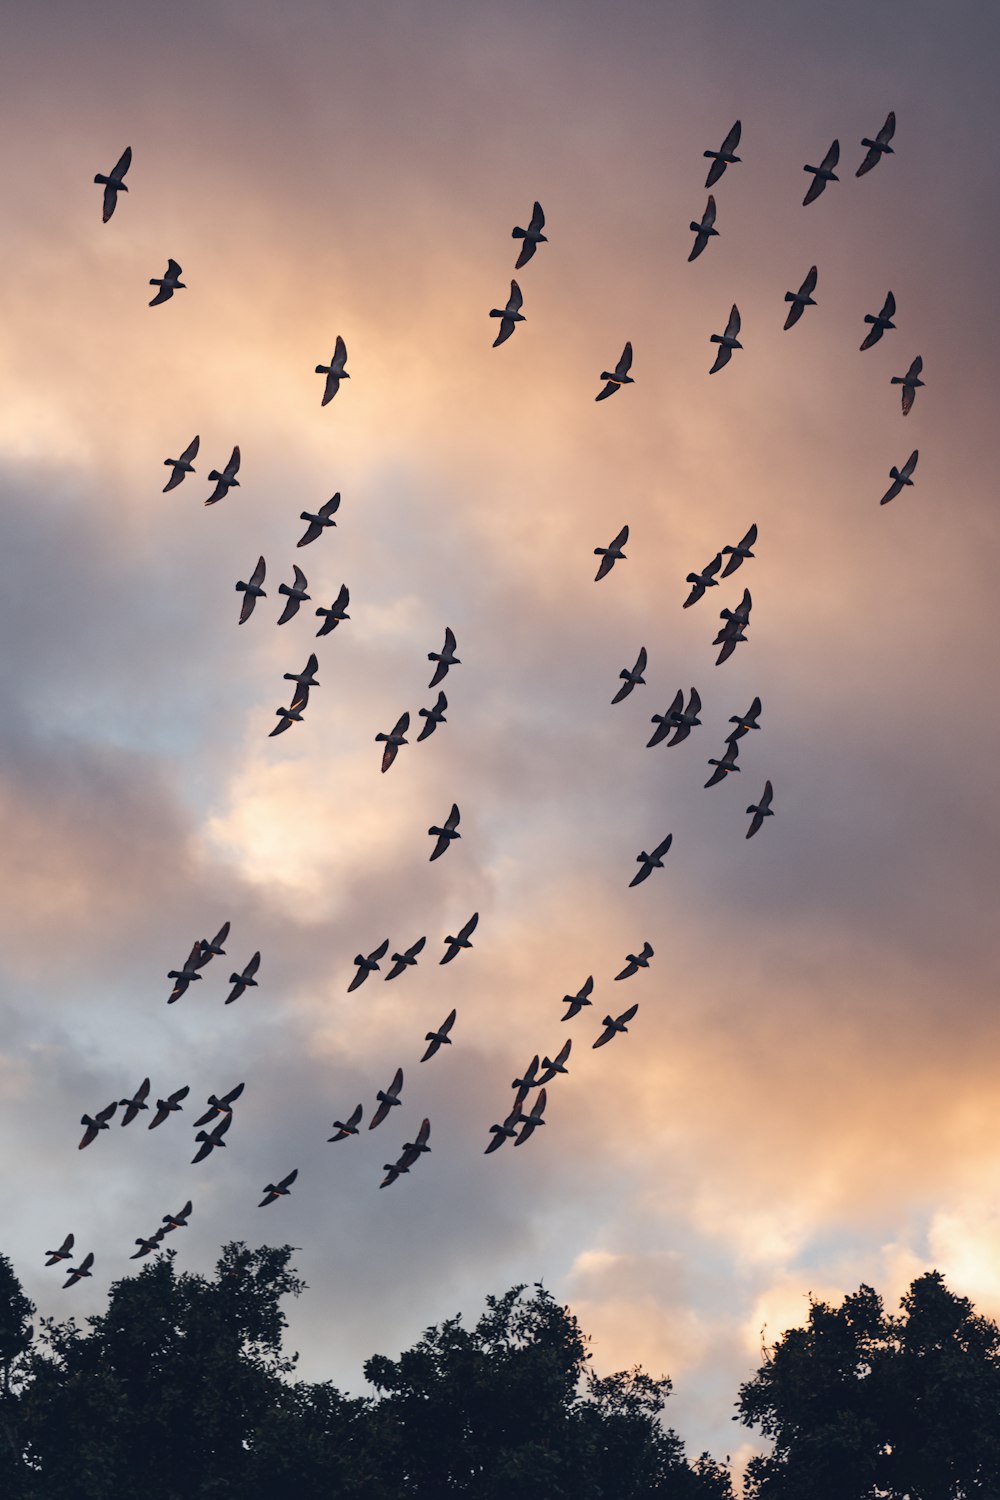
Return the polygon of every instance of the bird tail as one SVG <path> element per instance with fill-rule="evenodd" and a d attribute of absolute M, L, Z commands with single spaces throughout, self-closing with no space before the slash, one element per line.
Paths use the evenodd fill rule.
<path fill-rule="evenodd" d="M 512 231 L 512 237 L 522 239 L 526 237 L 526 232 L 523 228 L 515 227 Z M 101 178 L 96 180 L 102 180 Z"/>
<path fill-rule="evenodd" d="M 788 302 L 793 302 L 796 300 L 794 294 L 787 291 L 783 299 Z"/>
<path fill-rule="evenodd" d="M 900 377 L 891 377 L 890 384 L 905 384 L 904 378 Z"/>
<path fill-rule="evenodd" d="M 209 482 L 217 482 L 222 478 L 221 474 L 217 470 L 213 470 L 207 475 Z"/>
<path fill-rule="evenodd" d="M 505 315 L 502 310 L 492 309 L 494 310 L 490 310 L 489 316 L 492 318 L 501 318 Z"/>
<path fill-rule="evenodd" d="M 110 184 L 110 178 L 102 174 L 96 175 L 94 180 L 95 184 L 108 185 Z"/>

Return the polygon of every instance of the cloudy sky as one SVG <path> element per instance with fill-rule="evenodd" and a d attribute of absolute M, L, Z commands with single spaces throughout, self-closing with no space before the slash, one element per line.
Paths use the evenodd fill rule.
<path fill-rule="evenodd" d="M 303 1374 L 360 1390 L 363 1358 L 408 1346 L 426 1326 L 516 1282 L 542 1279 L 580 1315 L 602 1372 L 638 1361 L 676 1381 L 667 1414 L 693 1448 L 747 1457 L 730 1405 L 768 1338 L 866 1279 L 892 1300 L 927 1266 L 1000 1316 L 1000 1099 L 997 1092 L 996 493 L 991 471 L 996 210 L 986 193 L 996 118 L 988 103 L 999 22 L 987 0 L 842 3 L 836 14 L 794 0 L 341 3 L 175 0 L 169 19 L 126 3 L 55 4 L 5 19 L 0 392 L 0 675 L 0 1103 L 6 1251 L 44 1314 L 96 1310 L 139 1236 L 192 1196 L 192 1227 L 171 1238 L 184 1268 L 209 1272 L 222 1241 L 290 1242 L 311 1289 L 290 1312 Z M 571 1035 L 570 1073 L 550 1087 L 546 1126 L 523 1149 L 481 1155 L 521 1068 Z M 435 700 L 426 687 L 447 624 L 459 638 L 446 724 L 382 775 L 375 734 Z M 150 1135 L 142 1120 L 78 1153 L 79 1120 L 150 1075 L 153 1098 L 189 1083 L 187 1110 Z M 321 683 L 300 726 L 268 739 L 286 683 L 313 650 L 316 616 L 347 582 L 352 619 L 316 645 Z M 502 348 L 490 348 L 518 249 L 509 232 L 543 202 L 549 240 L 520 274 L 526 320 Z M 688 223 L 705 209 L 705 158 L 739 116 L 742 160 L 717 186 L 719 238 L 690 266 Z M 247 1080 L 226 1151 L 193 1169 L 191 1123 L 207 1095 Z M 372 1136 L 328 1146 L 331 1121 L 384 1088 L 400 1065 L 405 1105 Z M 355 953 L 428 935 L 417 970 L 346 995 Z M 686 612 L 684 579 L 757 523 L 756 560 Z M 704 723 L 678 748 L 646 750 L 651 717 L 695 684 Z M 741 776 L 702 790 L 729 724 L 758 694 L 763 728 L 741 742 Z M 171 1008 L 166 973 L 229 919 L 228 952 Z M 41 1252 L 69 1232 L 97 1257 L 94 1279 L 63 1295 Z M 718 668 L 711 637 L 747 585 L 755 603 L 747 644 Z M 434 1152 L 388 1191 L 377 1182 L 426 1113 Z M 106 226 L 94 181 L 132 145 L 128 193 Z M 839 137 L 842 180 L 804 210 L 805 173 Z M 338 529 L 298 552 L 299 518 L 340 490 Z M 896 153 L 859 181 L 853 173 L 890 108 L 897 113 Z M 709 380 L 712 345 L 737 301 L 745 350 Z M 240 488 L 206 511 L 207 474 L 241 445 Z M 343 335 L 352 379 L 325 409 L 317 375 Z M 235 587 L 264 553 L 268 596 L 242 627 Z M 277 587 L 304 568 L 313 601 L 279 631 Z M 786 334 L 784 297 L 817 264 L 817 306 Z M 431 867 L 426 829 L 460 804 L 462 840 Z M 927 384 L 904 422 L 891 380 L 920 353 Z M 198 433 L 197 474 L 163 497 L 164 463 Z M 629 338 L 635 384 L 598 406 L 592 398 Z M 629 523 L 628 557 L 596 588 L 594 551 Z M 225 1008 L 226 978 L 260 948 L 260 988 Z M 857 345 L 891 287 L 898 328 L 862 356 Z M 441 969 L 442 938 L 479 910 L 475 948 Z M 594 1053 L 601 1017 L 637 1001 L 631 1034 Z M 148 283 L 178 259 L 188 290 L 150 311 Z M 632 891 L 636 853 L 674 834 L 665 867 Z M 776 816 L 748 843 L 744 809 L 772 779 Z M 915 487 L 880 509 L 890 470 L 920 448 Z M 422 1065 L 423 1036 L 455 1006 L 454 1045 Z M 561 998 L 591 975 L 594 1007 L 563 1025 Z M 296 1166 L 294 1195 L 264 1212 L 259 1189 Z M 614 985 L 626 951 L 653 944 L 650 971 Z M 609 706 L 642 645 L 647 685 Z"/>

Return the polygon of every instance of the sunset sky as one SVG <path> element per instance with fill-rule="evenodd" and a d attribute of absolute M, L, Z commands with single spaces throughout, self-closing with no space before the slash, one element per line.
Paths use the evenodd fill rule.
<path fill-rule="evenodd" d="M 601 1373 L 638 1362 L 675 1380 L 666 1415 L 690 1446 L 742 1463 L 758 1445 L 729 1416 L 766 1340 L 867 1280 L 891 1301 L 932 1265 L 990 1316 L 1000 1316 L 997 571 L 994 65 L 1000 18 L 988 2 L 738 0 L 395 0 L 177 0 L 162 8 L 54 0 L 4 16 L 0 251 L 0 675 L 0 1108 L 6 1252 L 41 1314 L 86 1316 L 129 1266 L 133 1242 L 192 1197 L 191 1227 L 169 1237 L 182 1268 L 209 1274 L 222 1242 L 290 1243 L 310 1289 L 289 1312 L 302 1375 L 361 1391 L 363 1358 L 408 1347 L 425 1327 L 517 1282 L 543 1281 L 580 1316 Z M 481 1155 L 532 1053 L 554 1052 L 569 1035 L 574 1049 L 531 1142 Z M 463 662 L 447 675 L 448 722 L 382 774 L 376 734 L 436 699 L 427 685 L 448 624 Z M 79 1122 L 150 1075 L 154 1098 L 190 1083 L 185 1112 L 148 1134 L 145 1117 L 78 1152 Z M 688 265 L 708 162 L 737 117 L 742 161 L 715 186 L 720 236 Z M 207 1097 L 247 1080 L 225 1151 L 192 1168 L 192 1124 Z M 685 577 L 756 522 L 756 558 L 689 610 Z M 429 940 L 415 972 L 347 994 L 355 953 Z M 400 1065 L 404 1103 L 376 1132 L 332 1146 L 331 1122 L 385 1088 Z M 696 685 L 704 722 L 681 746 L 647 750 L 651 716 Z M 707 762 L 756 693 L 763 727 L 740 742 L 740 775 L 706 791 Z M 174 1007 L 166 974 L 229 919 L 228 949 Z M 320 676 L 302 723 L 273 740 L 274 711 L 315 644 Z M 95 1275 L 66 1294 L 41 1253 L 72 1230 Z M 754 598 L 747 643 L 718 668 L 712 637 L 746 585 Z M 519 273 L 511 230 L 539 199 L 550 240 Z M 388 1190 L 377 1183 L 426 1114 L 433 1152 Z M 134 159 L 115 215 L 103 225 L 97 185 L 129 144 Z M 300 515 L 341 491 L 337 528 L 299 551 Z M 805 210 L 806 173 L 838 137 L 841 179 Z M 235 585 L 264 553 L 267 597 L 242 627 Z M 710 379 L 713 344 L 736 301 L 744 349 Z M 461 840 L 431 866 L 427 828 L 459 803 Z M 816 304 L 786 333 L 784 296 L 817 264 Z M 905 421 L 891 378 L 921 354 L 926 384 Z M 324 409 L 319 375 L 341 334 L 351 377 Z M 241 447 L 240 489 L 206 510 L 207 479 Z M 855 168 L 891 108 L 895 153 L 858 181 Z M 166 496 L 164 463 L 199 433 L 196 474 Z M 594 552 L 628 522 L 627 559 L 596 587 Z M 515 273 L 527 316 L 505 345 L 490 347 Z M 317 642 L 315 613 L 348 584 L 351 620 Z M 635 383 L 599 405 L 593 399 L 629 339 Z M 274 624 L 297 561 L 313 598 L 286 627 Z M 260 987 L 226 1008 L 227 977 L 260 949 Z M 891 287 L 898 327 L 864 355 L 857 347 Z M 479 910 L 473 950 L 440 968 L 441 940 Z M 914 488 L 880 509 L 889 469 L 920 450 Z M 629 1034 L 593 1052 L 602 1017 L 639 1001 Z M 422 1065 L 423 1036 L 455 1006 L 454 1045 Z M 776 816 L 749 842 L 745 810 L 770 778 Z M 635 856 L 671 833 L 665 866 L 634 891 Z M 188 286 L 163 307 L 146 306 L 170 256 Z M 594 1006 L 564 1025 L 562 997 L 594 975 Z M 260 1188 L 298 1167 L 291 1198 L 260 1211 Z M 647 685 L 609 706 L 643 645 Z M 649 971 L 611 982 L 645 939 L 656 949 Z"/>

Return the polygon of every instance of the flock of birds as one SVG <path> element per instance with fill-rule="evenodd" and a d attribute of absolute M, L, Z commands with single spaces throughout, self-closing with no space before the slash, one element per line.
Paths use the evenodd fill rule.
<path fill-rule="evenodd" d="M 495 1153 L 509 1138 L 521 1146 L 544 1123 L 548 1084 L 566 1072 L 573 1039 L 568 1038 L 553 1058 L 536 1054 L 513 1084 L 514 1098 L 502 1121 L 491 1124 L 485 1154 Z M 753 557 L 758 530 L 753 524 L 739 542 L 722 547 L 701 571 L 687 574 L 690 591 L 682 606 L 687 609 Z M 195 1165 L 223 1147 L 245 1084 L 241 1082 L 222 1095 L 209 1094 L 206 1111 L 195 1121 Z M 647 747 L 681 744 L 700 723 L 701 697 L 693 686 L 687 696 L 679 689 L 665 712 L 652 715 L 654 730 Z M 418 711 L 425 721 L 417 740 L 426 740 L 445 719 L 448 700 L 438 686 L 460 661 L 455 633 L 448 627 L 441 651 L 427 653 L 435 667 L 428 689 L 439 688 L 435 703 Z M 227 921 L 213 939 L 197 939 L 182 966 L 169 972 L 174 985 L 166 1003 L 174 1004 L 202 974 L 212 957 L 223 957 L 231 925 Z M 149 1107 L 150 1079 L 145 1077 L 136 1092 L 80 1119 L 85 1130 L 78 1149 L 89 1147 L 122 1108 L 121 1126 L 129 1125 Z M 723 754 L 707 762 L 714 769 L 705 786 L 710 788 L 738 771 L 739 741 L 760 727 L 761 701 L 756 696 L 745 714 L 732 716 Z M 313 652 L 301 672 L 283 674 L 294 686 L 271 737 L 300 722 L 318 678 L 319 661 Z M 746 588 L 740 603 L 720 611 L 718 666 L 747 638 L 752 601 Z M 395 1162 L 383 1164 L 382 1188 L 394 1183 L 429 1152 L 430 1121 L 424 1117 L 413 1140 L 405 1142 Z M 711 164 L 705 186 L 711 188 L 737 163 L 742 124 L 737 120 L 717 151 L 704 151 Z M 537 201 L 527 228 L 515 227 L 511 235 L 522 242 L 514 269 L 521 270 L 546 241 L 544 212 Z M 108 174 L 94 178 L 103 188 L 103 219 L 106 224 L 114 213 L 133 157 L 129 147 Z M 309 546 L 335 525 L 341 498 L 339 491 L 317 511 L 300 513 L 307 526 L 296 546 Z M 189 1200 L 177 1214 L 165 1214 L 155 1234 L 136 1238 L 135 1260 L 158 1250 L 167 1235 L 187 1225 L 193 1208 Z M 740 349 L 741 315 L 734 303 L 724 333 L 709 336 L 718 349 L 709 373 L 718 373 Z M 522 289 L 514 279 L 506 306 L 489 312 L 501 324 L 493 347 L 506 342 L 524 319 Z M 891 112 L 874 138 L 863 138 L 867 153 L 855 175 L 862 177 L 891 152 L 896 117 Z M 802 204 L 812 204 L 836 178 L 840 143 L 835 140 L 819 166 L 803 167 L 813 177 Z M 330 403 L 348 374 L 346 344 L 338 334 L 330 364 L 315 367 L 326 378 L 321 405 Z M 234 585 L 243 596 L 239 624 L 246 623 L 265 594 L 266 561 L 262 555 L 249 578 Z M 816 302 L 817 268 L 812 266 L 796 292 L 787 292 L 786 331 Z M 378 1091 L 368 1130 L 374 1130 L 402 1104 L 403 1068 L 398 1067 L 387 1089 Z M 347 993 L 354 992 L 378 971 L 391 946 L 388 937 L 366 954 L 357 954 Z M 632 383 L 632 344 L 628 341 L 613 371 L 601 371 L 600 402 Z M 894 328 L 895 300 L 890 290 L 879 312 L 864 315 L 869 329 L 860 347 L 866 352 Z M 630 530 L 626 523 L 607 546 L 593 549 L 600 562 L 594 582 L 602 582 L 625 557 Z M 306 575 L 294 564 L 292 583 L 278 586 L 286 601 L 277 624 L 287 624 L 309 598 Z M 224 469 L 208 472 L 215 487 L 204 505 L 214 505 L 239 485 L 240 449 L 236 445 Z M 702 219 L 689 225 L 696 238 L 688 260 L 695 260 L 718 234 L 716 198 L 710 193 Z M 380 768 L 386 773 L 407 741 L 411 715 L 402 713 L 391 730 L 374 736 L 384 746 Z M 459 837 L 460 809 L 454 803 L 442 824 L 427 831 L 435 841 L 429 860 L 438 860 Z M 674 837 L 668 833 L 651 851 L 641 850 L 630 887 L 638 886 L 663 864 Z M 193 470 L 201 439 L 197 435 L 178 457 L 164 460 L 171 473 L 163 493 L 176 489 Z M 256 950 L 242 970 L 231 973 L 227 1006 L 257 985 L 261 954 Z M 428 939 L 424 936 L 393 954 L 383 980 L 391 982 L 416 965 Z M 348 619 L 349 591 L 345 583 L 331 606 L 318 608 L 320 638 Z M 158 290 L 149 305 L 161 305 L 184 288 L 181 265 L 169 258 L 165 275 L 150 281 Z M 470 948 L 480 915 L 475 911 L 455 935 L 445 936 L 442 966 Z M 454 1007 L 437 1028 L 425 1034 L 424 1064 L 451 1043 L 457 1012 Z M 181 1109 L 191 1087 L 185 1084 L 157 1101 L 148 1129 L 156 1129 Z M 625 1033 L 638 1010 L 638 1001 L 615 1016 L 605 1015 L 594 1049 Z M 643 646 L 611 701 L 617 705 L 645 682 L 648 654 Z M 902 412 L 908 415 L 921 381 L 922 361 L 918 355 L 903 376 L 891 377 L 902 389 Z M 774 812 L 770 779 L 758 801 L 746 808 L 751 820 L 746 837 L 753 837 Z M 880 503 L 885 505 L 911 484 L 919 453 L 915 450 L 901 468 L 890 469 L 892 484 Z M 360 1102 L 345 1119 L 334 1120 L 331 1143 L 359 1136 L 365 1108 Z M 563 996 L 565 1023 L 593 1004 L 592 974 L 575 994 Z M 639 953 L 629 953 L 615 981 L 623 981 L 649 967 L 654 948 L 646 941 Z M 264 1187 L 260 1208 L 288 1196 L 299 1169 Z M 59 1249 L 46 1252 L 48 1267 L 73 1259 L 74 1235 L 68 1234 Z M 69 1273 L 65 1288 L 93 1274 L 94 1255 L 91 1251 Z"/>

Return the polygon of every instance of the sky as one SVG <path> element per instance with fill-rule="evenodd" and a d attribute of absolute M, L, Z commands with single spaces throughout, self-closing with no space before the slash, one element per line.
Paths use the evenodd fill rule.
<path fill-rule="evenodd" d="M 1000 1317 L 1000 1189 L 995 881 L 998 859 L 995 562 L 1000 541 L 992 479 L 995 200 L 984 190 L 995 123 L 988 101 L 1000 20 L 985 1 L 812 7 L 798 0 L 587 3 L 174 3 L 169 25 L 140 6 L 54 3 L 6 18 L 0 170 L 8 209 L 0 226 L 0 630 L 0 1109 L 6 1252 L 41 1314 L 87 1316 L 129 1266 L 132 1243 L 192 1197 L 191 1226 L 169 1238 L 183 1269 L 209 1274 L 222 1242 L 291 1243 L 309 1289 L 289 1313 L 301 1374 L 359 1392 L 364 1358 L 409 1347 L 426 1327 L 518 1282 L 543 1281 L 579 1315 L 601 1373 L 638 1363 L 675 1381 L 665 1415 L 690 1445 L 741 1466 L 760 1441 L 729 1419 L 766 1341 L 867 1281 L 893 1305 L 915 1275 L 934 1266 L 982 1311 Z M 482 1157 L 523 1067 L 572 1036 L 573 1052 L 532 1141 Z M 459 640 L 446 723 L 382 774 L 376 735 L 435 700 L 427 685 L 447 625 Z M 151 1135 L 142 1119 L 78 1152 L 79 1120 L 149 1077 L 152 1098 L 190 1084 L 185 1110 Z M 716 185 L 718 239 L 688 265 L 708 162 L 737 117 L 742 161 Z M 246 1081 L 226 1150 L 192 1168 L 192 1123 L 206 1097 Z M 384 1088 L 401 1065 L 404 1103 L 375 1133 L 330 1146 L 331 1122 Z M 496 323 L 535 198 L 550 238 L 518 275 L 526 320 L 495 350 Z M 428 939 L 415 971 L 347 993 L 356 952 Z M 685 579 L 757 523 L 756 557 L 687 611 Z M 651 717 L 696 685 L 704 722 L 678 747 L 646 749 Z M 172 1007 L 166 973 L 229 920 L 228 952 Z M 740 775 L 706 791 L 708 762 L 756 694 L 762 729 L 741 741 Z M 302 724 L 271 740 L 274 711 L 315 645 L 320 676 Z M 746 585 L 755 603 L 746 645 L 716 667 L 713 634 Z M 66 1294 L 41 1253 L 71 1231 L 95 1277 Z M 428 1116 L 433 1152 L 385 1192 L 381 1169 Z M 805 174 L 837 137 L 841 179 L 804 210 Z M 134 164 L 109 224 L 95 183 L 129 144 Z M 300 516 L 338 492 L 337 528 L 299 551 Z M 431 867 L 426 829 L 459 803 L 461 839 Z M 351 378 L 326 408 L 318 375 L 341 334 Z M 207 476 L 241 447 L 240 487 L 206 510 Z M 236 589 L 264 554 L 267 596 L 241 627 Z M 785 301 L 815 263 L 817 306 L 784 333 Z M 895 152 L 859 181 L 855 169 L 890 108 Z M 166 496 L 164 463 L 199 433 L 196 474 Z M 921 354 L 926 384 L 905 420 L 891 380 Z M 734 301 L 744 347 L 718 375 L 707 374 Z M 352 618 L 319 642 L 315 613 L 345 584 Z M 628 523 L 627 557 L 596 587 L 594 552 Z M 259 987 L 228 1008 L 226 977 L 260 949 Z M 305 570 L 312 602 L 275 627 L 294 561 Z M 891 288 L 898 326 L 862 356 L 857 346 Z M 882 509 L 889 471 L 917 447 L 916 485 Z M 602 1017 L 639 1001 L 630 1033 L 593 1052 Z M 664 868 L 630 890 L 636 855 L 673 833 Z M 442 941 L 476 910 L 475 947 L 442 969 Z M 745 811 L 768 779 L 776 816 L 749 842 Z M 593 402 L 628 339 L 635 384 Z M 188 285 L 163 307 L 146 306 L 170 256 Z M 423 1064 L 424 1035 L 456 1007 L 453 1045 Z M 591 975 L 594 1007 L 564 1024 L 562 999 Z M 261 1211 L 259 1190 L 295 1167 L 292 1197 Z M 656 950 L 649 969 L 617 985 L 613 977 L 645 940 Z M 609 704 L 643 645 L 647 684 Z"/>

